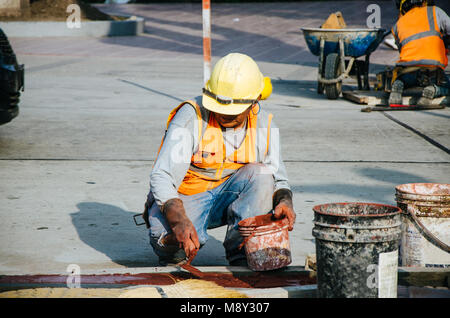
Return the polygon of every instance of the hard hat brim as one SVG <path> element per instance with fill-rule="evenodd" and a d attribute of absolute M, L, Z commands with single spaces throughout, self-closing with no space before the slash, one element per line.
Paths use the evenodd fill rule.
<path fill-rule="evenodd" d="M 208 96 L 204 94 L 202 94 L 202 105 L 208 110 L 217 113 L 225 115 L 238 115 L 242 113 L 246 110 L 252 105 L 252 103 L 246 104 L 234 104 L 236 103 L 228 104 L 222 104 L 213 98 Z"/>

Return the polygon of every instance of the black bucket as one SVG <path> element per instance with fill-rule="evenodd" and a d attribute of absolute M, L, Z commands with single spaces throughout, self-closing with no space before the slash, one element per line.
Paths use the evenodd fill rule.
<path fill-rule="evenodd" d="M 351 297 L 364 298 L 372 298 L 397 297 L 398 246 L 401 235 L 401 209 L 394 206 L 371 203 L 333 203 L 314 206 L 314 227 L 312 232 L 316 242 L 317 272 L 318 297 L 325 298 Z"/>

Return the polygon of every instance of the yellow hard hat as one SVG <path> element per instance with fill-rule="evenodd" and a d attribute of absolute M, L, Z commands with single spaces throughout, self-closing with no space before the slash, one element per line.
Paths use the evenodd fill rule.
<path fill-rule="evenodd" d="M 272 91 L 272 86 L 271 79 L 268 77 L 264 77 L 264 88 L 261 94 L 261 99 L 264 100 L 268 98 L 271 95 Z"/>
<path fill-rule="evenodd" d="M 264 81 L 263 76 L 254 60 L 245 54 L 237 53 L 230 53 L 218 61 L 214 67 L 210 78 L 203 89 L 202 103 L 205 108 L 213 112 L 226 115 L 237 115 L 243 112 L 257 100 L 264 88 Z"/>

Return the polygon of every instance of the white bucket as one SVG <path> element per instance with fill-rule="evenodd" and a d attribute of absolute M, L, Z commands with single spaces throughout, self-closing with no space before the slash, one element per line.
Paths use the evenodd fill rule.
<path fill-rule="evenodd" d="M 399 262 L 401 266 L 422 267 L 450 267 L 450 184 L 425 183 L 402 184 L 396 187 L 396 196 L 397 204 L 403 211 L 402 234 L 400 246 L 400 257 Z"/>

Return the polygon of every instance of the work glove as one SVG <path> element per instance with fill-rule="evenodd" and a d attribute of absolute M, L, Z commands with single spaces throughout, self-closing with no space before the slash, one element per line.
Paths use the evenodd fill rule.
<path fill-rule="evenodd" d="M 273 200 L 274 218 L 279 219 L 286 217 L 289 223 L 288 231 L 292 231 L 295 223 L 296 215 L 293 208 L 292 196 L 292 192 L 288 189 L 278 189 L 273 195 Z"/>
<path fill-rule="evenodd" d="M 191 221 L 186 215 L 182 200 L 177 198 L 173 198 L 165 202 L 162 208 L 163 215 L 165 216 L 173 233 L 169 235 L 165 243 L 178 243 L 179 247 L 183 249 L 188 259 L 192 260 L 195 256 L 200 247 L 198 236 L 196 230 Z"/>

